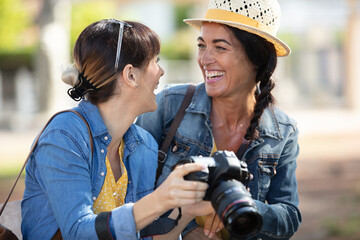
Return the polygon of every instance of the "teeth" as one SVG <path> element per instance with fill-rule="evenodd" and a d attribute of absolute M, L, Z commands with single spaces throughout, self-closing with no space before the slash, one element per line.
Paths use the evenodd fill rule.
<path fill-rule="evenodd" d="M 214 71 L 210 71 L 212 72 L 205 71 L 205 73 L 206 77 L 210 78 L 219 77 L 224 75 L 224 72 Z"/>

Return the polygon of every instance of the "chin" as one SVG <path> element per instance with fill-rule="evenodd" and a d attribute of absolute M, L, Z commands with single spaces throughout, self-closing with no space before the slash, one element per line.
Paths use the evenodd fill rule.
<path fill-rule="evenodd" d="M 148 112 L 152 112 L 156 111 L 158 106 L 157 106 L 156 102 L 152 107 L 150 107 Z"/>
<path fill-rule="evenodd" d="M 219 94 L 219 89 L 215 87 L 209 86 L 209 85 L 205 83 L 205 87 L 207 95 L 211 97 L 217 97 Z"/>

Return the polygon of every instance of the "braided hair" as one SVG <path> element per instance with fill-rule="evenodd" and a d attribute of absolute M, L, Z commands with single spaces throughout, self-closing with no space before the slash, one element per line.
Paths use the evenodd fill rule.
<path fill-rule="evenodd" d="M 256 99 L 256 103 L 254 107 L 254 111 L 253 116 L 250 122 L 250 125 L 247 130 L 244 138 L 249 141 L 253 140 L 259 136 L 257 128 L 259 124 L 261 116 L 266 108 L 274 104 L 275 100 L 271 92 L 275 86 L 275 82 L 272 78 L 272 74 L 274 73 L 277 63 L 277 57 L 276 50 L 273 44 L 269 42 L 263 38 L 251 33 L 233 27 L 225 26 L 232 31 L 235 36 L 241 43 L 249 59 L 256 68 L 257 70 L 256 80 L 256 84 L 259 84 L 259 91 L 254 92 Z"/>

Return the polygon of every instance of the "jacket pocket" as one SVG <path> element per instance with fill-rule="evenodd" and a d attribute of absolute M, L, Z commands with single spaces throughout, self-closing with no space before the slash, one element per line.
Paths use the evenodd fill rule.
<path fill-rule="evenodd" d="M 172 155 L 178 158 L 179 157 L 183 157 L 183 158 L 187 157 L 187 155 L 190 149 L 190 147 L 186 142 L 181 140 L 177 138 L 174 138 L 170 145 L 170 151 Z"/>
<path fill-rule="evenodd" d="M 278 158 L 274 158 L 274 156 L 266 156 L 259 159 L 258 164 L 258 175 L 259 179 L 258 183 L 259 199 L 260 201 L 265 202 L 266 196 L 269 190 L 271 182 L 271 180 L 276 174 L 276 167 L 278 163 Z"/>

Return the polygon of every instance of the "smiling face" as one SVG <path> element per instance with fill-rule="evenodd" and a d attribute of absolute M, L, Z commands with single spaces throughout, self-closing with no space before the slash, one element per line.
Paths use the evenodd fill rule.
<path fill-rule="evenodd" d="M 220 24 L 204 22 L 201 28 L 201 32 L 198 38 L 198 54 L 197 59 L 203 75 L 208 96 L 221 98 L 238 97 L 239 95 L 252 93 L 255 87 L 256 70 L 252 63 L 249 60 L 240 42 L 236 38 L 233 33 Z"/>
<path fill-rule="evenodd" d="M 152 59 L 151 59 L 148 65 L 144 67 L 142 71 L 141 78 L 138 84 L 138 87 L 141 92 L 140 93 L 140 98 L 142 99 L 142 103 L 144 107 L 144 112 L 153 111 L 157 110 L 157 106 L 155 98 L 156 96 L 154 92 L 157 87 L 158 86 L 160 77 L 164 75 L 164 70 L 160 67 L 159 63 L 159 59 L 157 55 Z"/>

